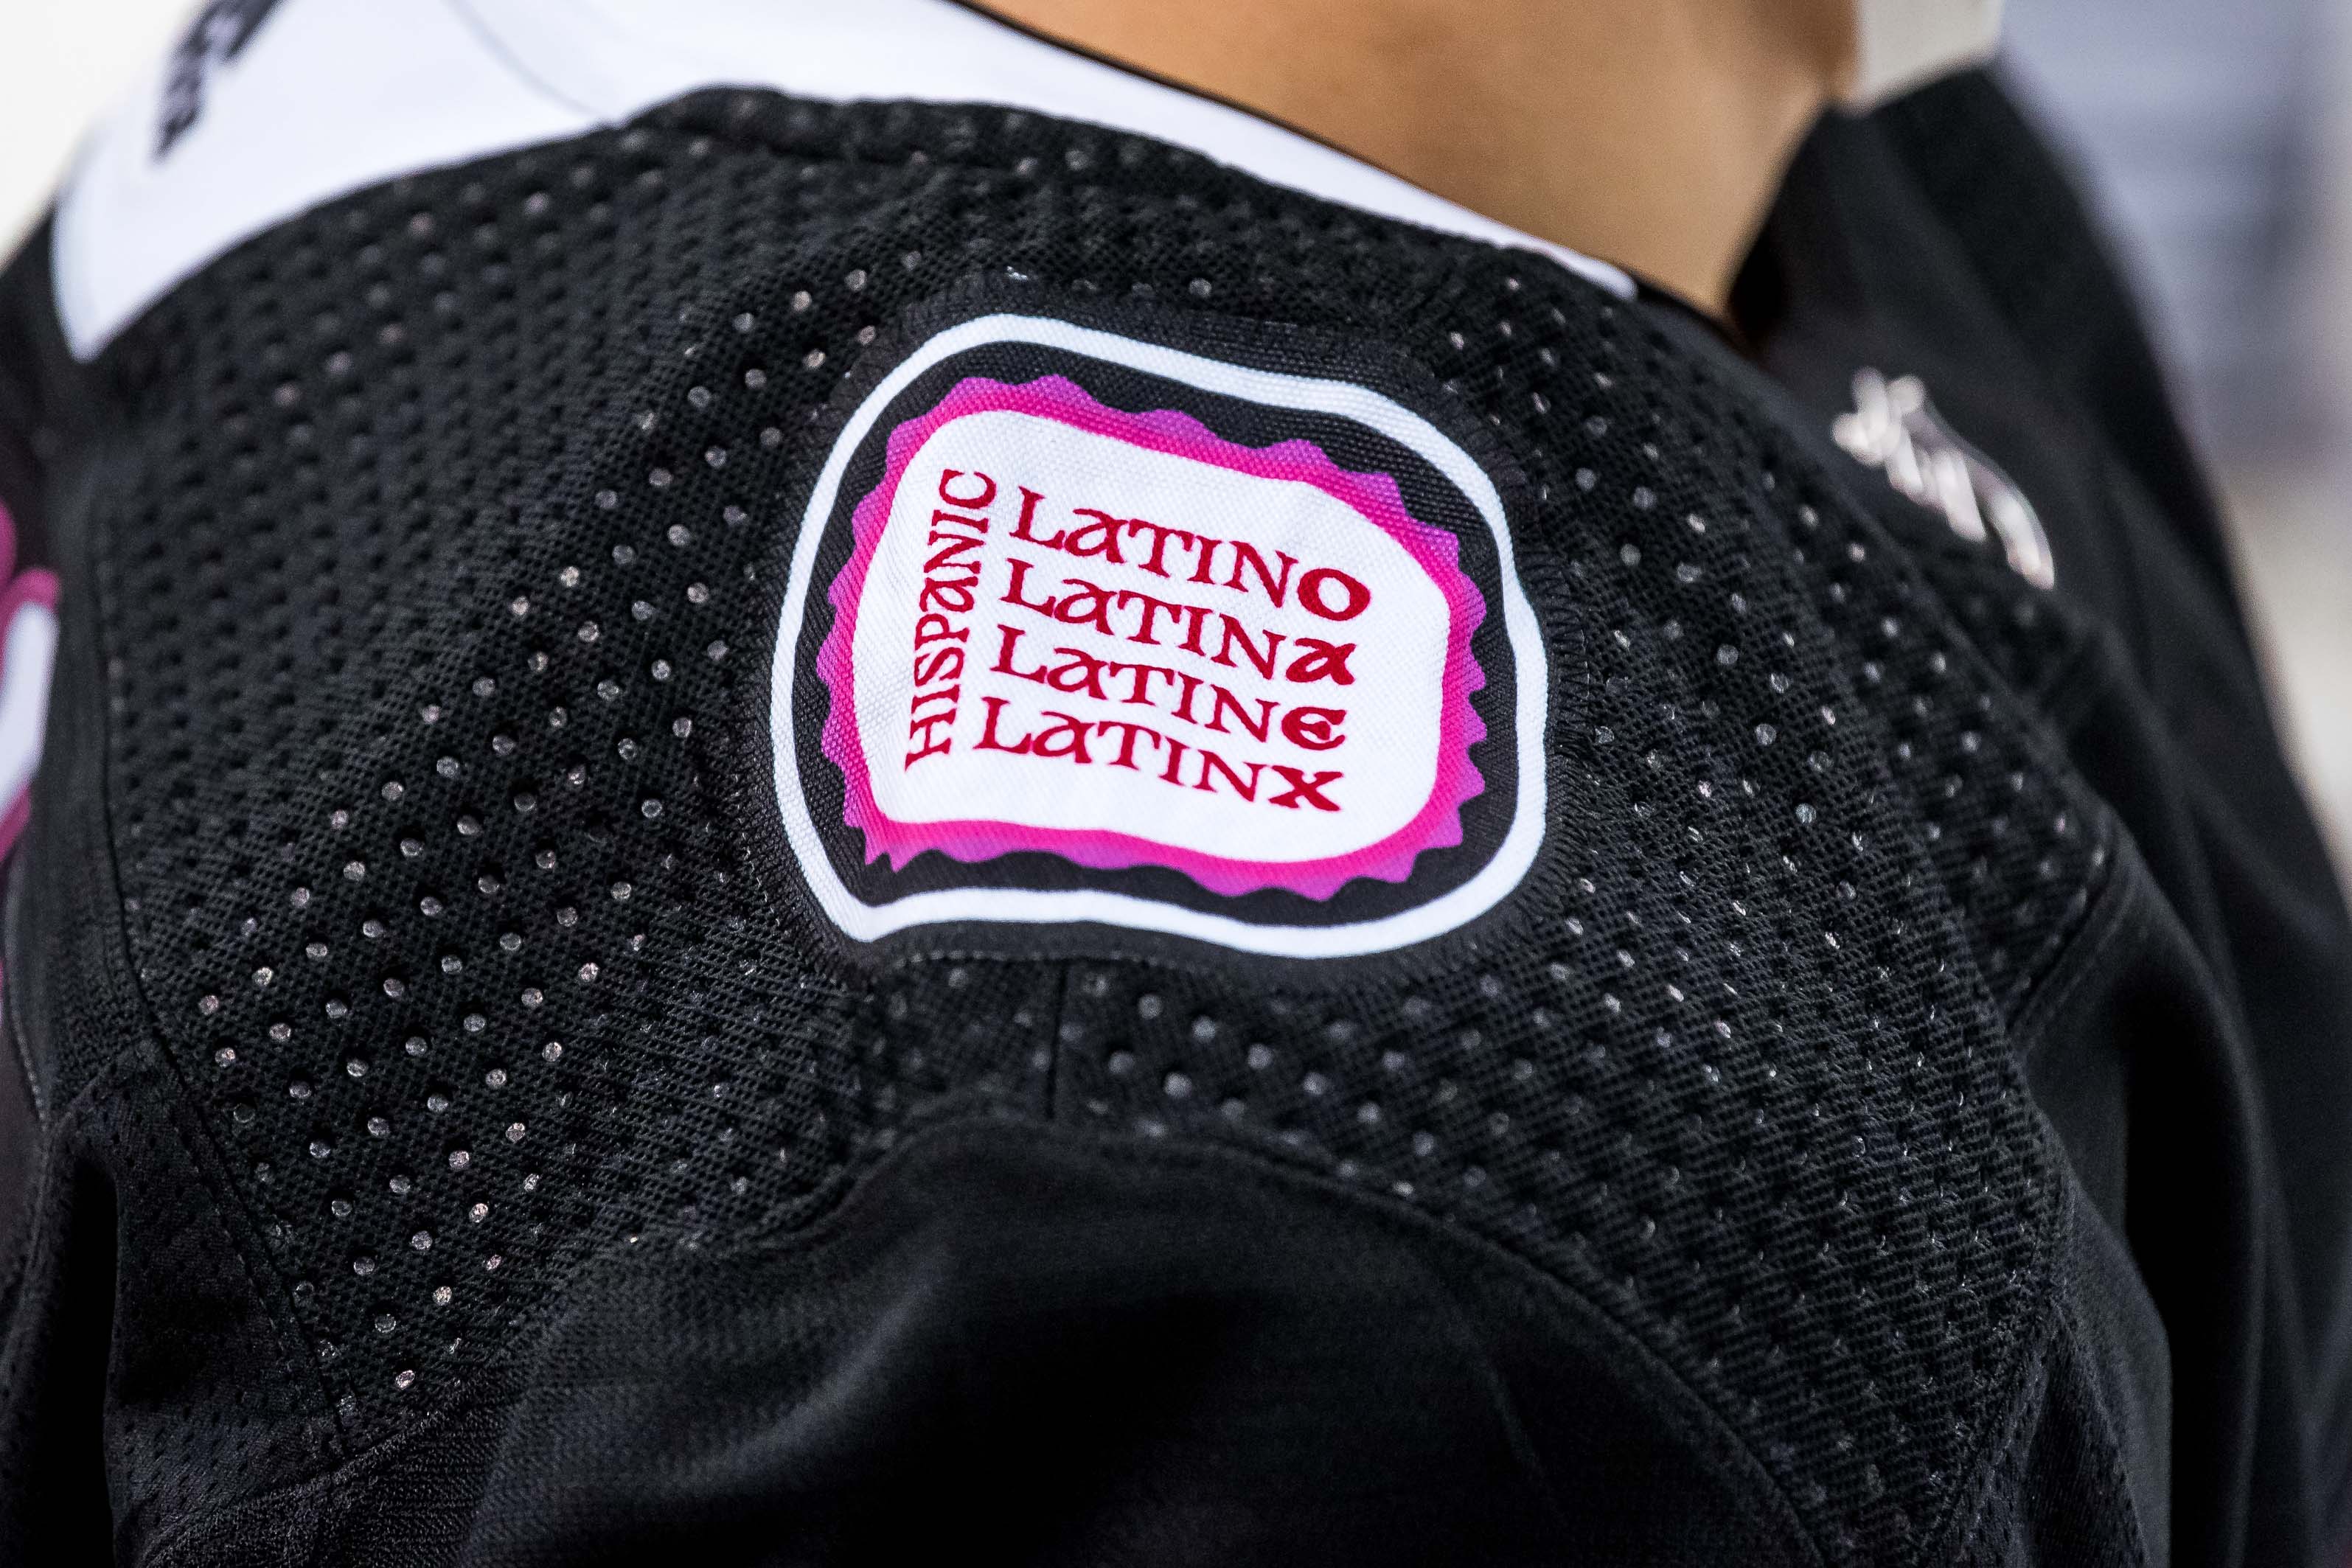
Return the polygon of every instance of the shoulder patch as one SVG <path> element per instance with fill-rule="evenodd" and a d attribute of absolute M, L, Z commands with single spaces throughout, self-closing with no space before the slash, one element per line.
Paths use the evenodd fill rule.
<path fill-rule="evenodd" d="M 1534 615 L 1519 582 L 1502 491 L 1488 470 L 1423 415 L 1364 381 L 1318 378 L 1042 316 L 999 314 L 939 329 L 858 390 L 808 498 L 784 595 L 769 709 L 779 810 L 799 870 L 831 922 L 859 942 L 928 925 L 1100 923 L 1286 956 L 1346 956 L 1390 950 L 1442 935 L 1492 909 L 1526 874 L 1543 831 L 1548 669 Z"/>

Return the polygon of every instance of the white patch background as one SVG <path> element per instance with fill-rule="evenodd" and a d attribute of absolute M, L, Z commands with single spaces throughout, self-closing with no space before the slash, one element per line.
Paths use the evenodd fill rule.
<path fill-rule="evenodd" d="M 959 417 L 932 433 L 908 467 L 862 592 L 854 643 L 858 727 L 877 805 L 898 822 L 990 820 L 1052 829 L 1105 830 L 1232 860 L 1296 862 L 1333 858 L 1376 844 L 1408 825 L 1426 802 L 1436 779 L 1449 612 L 1444 593 L 1400 543 L 1344 503 L 1305 482 L 1256 476 L 1015 411 Z M 974 612 L 953 619 L 970 632 L 950 751 L 909 764 L 909 718 L 912 698 L 916 626 L 943 469 L 996 479 Z M 1225 542 L 1211 552 L 1212 584 L 1189 581 L 1195 556 L 1179 542 L 1162 556 L 1172 580 L 1144 570 L 1150 538 L 1126 535 L 1123 565 L 1012 540 L 1024 485 L 1046 497 L 1031 525 L 1041 538 L 1088 525 L 1075 505 L 1204 534 Z M 1129 747 L 1130 768 L 1111 764 L 1127 735 L 1095 732 L 1089 766 L 982 748 L 987 696 L 1001 698 L 1000 747 L 1041 727 L 1044 712 L 1138 724 L 1194 749 L 1187 756 L 1141 737 Z M 1032 604 L 1068 591 L 1067 577 L 1208 610 L 1199 654 L 1182 650 L 1186 622 L 1132 602 L 1108 612 L 1117 638 L 1004 601 L 1013 559 L 1026 561 L 1024 597 Z M 1101 680 L 1109 702 L 997 673 L 1003 626 L 1019 632 L 1012 668 L 1062 664 L 1057 645 L 1171 675 L 1114 672 Z M 1365 609 L 1341 622 L 1304 608 L 1297 584 L 1321 565 L 1345 570 L 1372 591 Z M 1352 644 L 1351 684 L 1285 682 L 1303 637 Z M 1292 706 L 1345 710 L 1339 745 L 1318 749 L 1285 740 L 1280 720 Z M 1270 805 L 1285 789 L 1272 764 L 1344 776 L 1328 790 L 1341 810 Z M 1253 571 L 1234 570 L 1233 541 L 1249 542 L 1279 574 L 1278 551 L 1296 559 L 1283 607 L 1271 605 Z M 1264 645 L 1264 632 L 1282 633 L 1269 682 L 1241 651 L 1225 651 L 1218 612 L 1233 614 Z M 1262 762 L 1252 802 L 1214 776 L 1198 788 L 1202 747 L 1241 768 Z M 1253 716 L 1277 704 L 1263 742 L 1213 706 L 1210 682 L 1230 690 Z M 1178 715 L 1181 674 L 1194 678 L 1190 722 Z M 1180 783 L 1162 781 L 1163 762 L 1174 766 Z"/>
<path fill-rule="evenodd" d="M 1245 951 L 1298 958 L 1350 956 L 1389 951 L 1442 935 L 1490 910 L 1522 882 L 1540 846 L 1546 821 L 1549 668 L 1538 622 L 1518 581 L 1514 549 L 1500 494 L 1476 461 L 1427 421 L 1387 397 L 1360 384 L 1255 370 L 1050 319 L 1005 314 L 968 320 L 930 339 L 888 372 L 848 418 L 813 487 L 793 556 L 772 671 L 770 724 L 780 815 L 788 844 L 818 904 L 845 935 L 865 942 L 931 923 L 974 922 L 1022 925 L 1091 922 L 1177 935 Z M 994 342 L 1034 342 L 1273 407 L 1328 413 L 1353 420 L 1417 453 L 1468 499 L 1489 532 L 1500 588 L 1499 610 L 1510 651 L 1516 695 L 1508 736 L 1489 737 L 1513 747 L 1517 779 L 1507 830 L 1493 856 L 1470 878 L 1421 904 L 1372 920 L 1326 925 L 1258 924 L 1104 889 L 944 888 L 871 904 L 848 889 L 833 868 L 802 782 L 794 694 L 817 674 L 801 664 L 801 641 L 808 615 L 825 612 L 815 565 L 849 464 L 888 406 L 911 382 L 948 357 Z"/>

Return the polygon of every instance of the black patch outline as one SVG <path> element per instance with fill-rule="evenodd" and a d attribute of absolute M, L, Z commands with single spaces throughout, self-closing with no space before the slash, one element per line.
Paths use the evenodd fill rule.
<path fill-rule="evenodd" d="M 1462 546 L 1462 569 L 1486 603 L 1471 648 L 1487 683 L 1470 700 L 1488 732 L 1469 749 L 1485 785 L 1461 807 L 1463 842 L 1420 852 L 1405 882 L 1352 879 L 1328 899 L 1318 900 L 1281 888 L 1230 896 L 1208 891 L 1179 870 L 1149 864 L 1112 872 L 1084 867 L 1045 851 L 1020 851 L 973 863 L 926 850 L 896 872 L 886 860 L 866 862 L 863 833 L 841 822 L 845 790 L 838 766 L 822 753 L 823 684 L 805 685 L 796 697 L 796 740 L 802 788 L 836 877 L 861 902 L 879 907 L 917 894 L 948 888 L 1099 889 L 1268 927 L 1359 925 L 1413 909 L 1470 881 L 1500 849 L 1517 808 L 1515 662 L 1501 609 L 1499 565 L 1492 538 L 1473 503 L 1408 447 L 1341 415 L 1271 408 L 1066 349 L 999 340 L 961 350 L 929 368 L 893 399 L 855 453 L 843 476 L 812 573 L 794 668 L 809 674 L 839 615 L 821 591 L 829 589 L 851 554 L 851 514 L 879 479 L 891 431 L 934 406 L 958 381 L 976 374 L 1016 384 L 1047 375 L 1066 375 L 1104 403 L 1130 413 L 1178 408 L 1239 445 L 1262 446 L 1304 436 L 1342 467 L 1395 476 L 1414 517 L 1447 528 Z"/>
<path fill-rule="evenodd" d="M 1558 903 L 1558 837 L 1572 820 L 1584 674 L 1583 629 L 1563 571 L 1540 527 L 1541 508 L 1517 455 L 1421 361 L 1379 340 L 1318 328 L 1175 308 L 1143 299 L 1049 293 L 1020 272 L 973 276 L 899 312 L 802 427 L 794 481 L 772 498 L 776 540 L 760 574 L 769 586 L 762 610 L 761 681 L 748 688 L 731 796 L 756 819 L 749 825 L 751 869 L 809 936 L 860 967 L 929 958 L 1123 958 L 1192 967 L 1212 954 L 1216 964 L 1274 965 L 1302 980 L 1347 985 L 1368 972 L 1435 973 L 1465 953 L 1505 943 Z M 1001 314 L 1045 319 L 1270 372 L 1363 385 L 1422 418 L 1472 459 L 1499 497 L 1519 592 L 1535 622 L 1516 657 L 1542 671 L 1547 700 L 1537 750 L 1543 771 L 1543 801 L 1531 829 L 1538 838 L 1518 880 L 1486 907 L 1452 925 L 1356 951 L 1299 955 L 1241 946 L 1205 936 L 1088 915 L 1048 921 L 947 915 L 867 936 L 844 929 L 824 906 L 782 823 L 772 716 L 776 631 L 793 583 L 792 565 L 811 497 L 845 425 L 885 378 L 933 338 L 974 319 Z M 830 619 L 829 580 L 813 571 L 803 616 Z M 1492 601 L 1488 621 L 1501 626 L 1502 602 Z M 798 679 L 814 680 L 796 654 Z M 796 712 L 796 737 L 810 709 Z"/>

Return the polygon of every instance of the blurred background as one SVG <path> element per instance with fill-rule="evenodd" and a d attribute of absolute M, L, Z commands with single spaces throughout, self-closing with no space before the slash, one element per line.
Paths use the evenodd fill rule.
<path fill-rule="evenodd" d="M 2336 0 L 2011 0 L 2008 70 L 2016 88 L 2071 153 L 2133 270 L 2190 423 L 2228 501 L 2240 574 L 2264 651 L 2276 716 L 2332 841 L 2339 875 L 2352 870 L 2352 8 Z"/>
<path fill-rule="evenodd" d="M 2278 721 L 2335 843 L 2338 872 L 2352 866 L 2352 6 L 2326 0 L 2011 0 L 2011 78 L 2074 158 L 2136 276 L 2190 421 L 2230 501 L 2241 572 L 2268 663 Z M 12 250 L 71 155 L 79 131 L 186 22 L 192 0 L 0 0 L 0 254 Z"/>

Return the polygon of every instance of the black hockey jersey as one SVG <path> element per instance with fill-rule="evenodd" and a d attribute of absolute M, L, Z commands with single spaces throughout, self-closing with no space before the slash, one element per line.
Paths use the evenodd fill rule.
<path fill-rule="evenodd" d="M 0 784 L 15 788 L 0 956 L 0 1558 L 200 1565 L 903 1563 L 2270 1563 L 2340 1560 L 2347 1534 L 2352 937 L 2325 857 L 2271 737 L 2212 514 L 2128 308 L 2051 162 L 1987 79 L 1967 77 L 1813 137 L 1744 276 L 1729 335 L 1612 267 L 1511 232 L 1275 125 L 931 0 L 772 5 L 223 0 L 89 148 L 49 223 L 0 277 L 0 497 L 14 521 L 0 677 Z"/>

